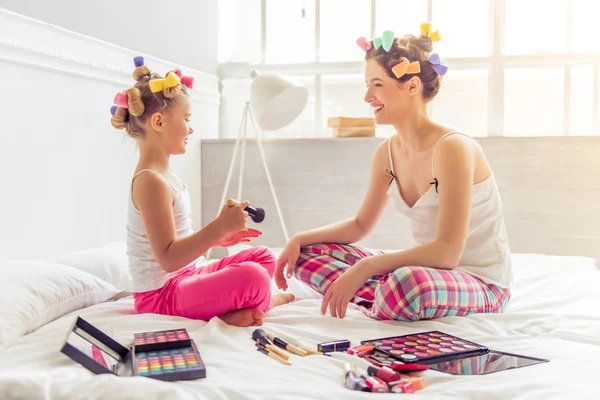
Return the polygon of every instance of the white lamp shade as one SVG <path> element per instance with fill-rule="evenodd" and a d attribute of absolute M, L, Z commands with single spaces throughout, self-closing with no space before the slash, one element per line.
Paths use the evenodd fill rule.
<path fill-rule="evenodd" d="M 288 125 L 301 114 L 307 104 L 309 93 L 305 87 L 299 86 L 280 76 L 273 74 L 257 74 L 253 80 L 250 89 L 250 105 L 261 129 L 267 131 L 277 130 Z"/>

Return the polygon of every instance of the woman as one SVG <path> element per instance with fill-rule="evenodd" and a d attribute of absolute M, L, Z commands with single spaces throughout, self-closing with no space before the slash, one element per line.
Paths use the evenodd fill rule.
<path fill-rule="evenodd" d="M 394 126 L 396 134 L 380 144 L 373 157 L 368 190 L 355 218 L 295 235 L 287 244 L 278 259 L 275 280 L 280 289 L 286 290 L 285 265 L 287 278 L 291 278 L 292 271 L 297 278 L 324 296 L 320 310 L 324 315 L 328 307 L 332 317 L 344 318 L 349 301 L 359 305 L 365 314 L 375 319 L 410 321 L 482 313 L 502 312 L 509 300 L 512 277 L 510 251 L 503 216 L 501 200 L 492 171 L 481 148 L 474 140 L 462 133 L 432 120 L 427 114 L 427 105 L 438 93 L 446 68 L 436 54 L 431 54 L 433 41 L 439 40 L 438 32 L 431 33 L 429 24 L 422 24 L 420 36 L 407 35 L 396 39 L 390 31 L 368 43 L 362 37 L 357 43 L 365 50 L 367 91 L 364 100 L 373 107 L 376 124 Z M 350 245 L 366 237 L 379 221 L 391 198 L 399 213 L 410 219 L 413 238 L 413 248 L 388 254 Z"/>

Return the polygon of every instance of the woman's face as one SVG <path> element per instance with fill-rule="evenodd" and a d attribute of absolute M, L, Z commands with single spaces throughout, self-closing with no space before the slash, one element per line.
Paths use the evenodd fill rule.
<path fill-rule="evenodd" d="M 364 98 L 365 102 L 369 103 L 373 109 L 376 124 L 381 125 L 393 125 L 406 118 L 410 111 L 413 101 L 417 98 L 413 95 L 418 92 L 420 82 L 418 78 L 413 78 L 405 82 L 401 82 L 388 76 L 384 68 L 374 59 L 369 59 L 366 64 L 365 76 L 367 87 L 367 91 Z"/>

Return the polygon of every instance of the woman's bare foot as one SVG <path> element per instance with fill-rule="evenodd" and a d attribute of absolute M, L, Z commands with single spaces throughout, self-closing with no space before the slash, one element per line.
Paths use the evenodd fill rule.
<path fill-rule="evenodd" d="M 295 295 L 291 293 L 283 293 L 281 294 L 276 294 L 273 299 L 273 303 L 272 307 L 276 307 L 285 304 L 292 302 L 295 298 Z"/>
<path fill-rule="evenodd" d="M 262 326 L 263 322 L 264 312 L 258 309 L 253 309 L 247 308 L 245 309 L 234 310 L 227 313 L 220 317 L 224 322 L 230 325 L 241 327 L 258 326 Z"/>

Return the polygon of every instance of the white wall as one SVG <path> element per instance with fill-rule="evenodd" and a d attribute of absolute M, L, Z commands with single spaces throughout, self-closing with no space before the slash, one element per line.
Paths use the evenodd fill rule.
<path fill-rule="evenodd" d="M 3 93 L 0 97 L 2 124 L 0 134 L 0 259 L 23 258 L 49 258 L 71 251 L 124 239 L 128 190 L 137 155 L 134 142 L 110 126 L 110 108 L 116 93 L 132 85 L 133 57 L 140 53 L 61 29 L 0 9 L 0 73 Z M 196 133 L 190 137 L 187 154 L 173 159 L 173 167 L 186 182 L 193 200 L 194 227 L 199 228 L 201 220 L 201 156 L 200 141 L 202 137 L 218 138 L 219 97 L 217 77 L 187 67 L 187 74 L 195 77 L 195 88 L 192 92 L 193 122 Z M 173 67 L 173 63 L 143 54 L 150 69 L 166 71 Z"/>
<path fill-rule="evenodd" d="M 85 0 L 0 0 L 0 6 L 24 15 L 115 44 L 130 49 L 182 64 L 215 75 L 218 69 L 217 54 L 217 23 L 218 17 L 217 0 L 172 0 L 168 2 L 163 0 L 103 0 L 99 1 Z"/>

